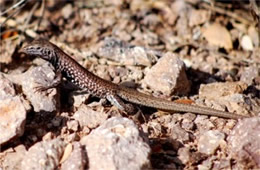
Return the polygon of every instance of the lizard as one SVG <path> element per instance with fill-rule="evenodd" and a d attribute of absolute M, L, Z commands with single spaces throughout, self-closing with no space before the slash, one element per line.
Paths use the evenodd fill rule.
<path fill-rule="evenodd" d="M 140 92 L 134 89 L 119 85 L 106 80 L 99 77 L 89 71 L 67 54 L 60 48 L 46 39 L 40 38 L 41 39 L 36 39 L 27 45 L 21 48 L 20 52 L 29 55 L 39 57 L 51 63 L 55 70 L 55 71 L 82 90 L 86 90 L 90 94 L 99 98 L 104 98 L 108 100 L 111 104 L 115 106 L 120 110 L 130 113 L 134 111 L 134 107 L 131 103 L 144 106 L 166 111 L 171 112 L 187 112 L 204 115 L 220 117 L 230 119 L 239 119 L 244 118 L 249 116 L 246 116 L 218 110 L 207 107 L 181 103 L 177 103 L 169 100 L 156 97 L 146 94 Z"/>

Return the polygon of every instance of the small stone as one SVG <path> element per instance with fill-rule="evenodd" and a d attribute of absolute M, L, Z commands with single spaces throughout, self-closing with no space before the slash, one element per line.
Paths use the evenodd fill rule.
<path fill-rule="evenodd" d="M 54 117 L 51 121 L 52 125 L 56 127 L 60 126 L 60 125 L 62 122 L 63 118 L 61 117 Z"/>
<path fill-rule="evenodd" d="M 178 150 L 178 155 L 179 155 L 178 157 L 181 161 L 182 163 L 187 164 L 194 164 L 203 161 L 201 160 L 205 160 L 206 156 L 205 154 L 198 152 L 193 151 L 191 148 L 187 147 L 183 147 Z"/>
<path fill-rule="evenodd" d="M 252 66 L 245 68 L 243 72 L 241 74 L 240 81 L 244 82 L 248 85 L 252 85 L 253 81 L 256 77 L 260 76 L 259 73 L 259 67 L 255 66 Z"/>
<path fill-rule="evenodd" d="M 187 132 L 183 129 L 181 128 L 179 124 L 173 124 L 173 125 L 170 130 L 171 132 L 171 139 L 181 141 L 183 143 L 185 143 L 189 141 L 190 140 L 190 136 L 188 132 Z"/>
<path fill-rule="evenodd" d="M 79 126 L 79 122 L 76 120 L 71 120 L 67 122 L 67 125 L 68 129 L 73 130 L 75 133 L 77 131 Z"/>
<path fill-rule="evenodd" d="M 0 100 L 3 99 L 8 98 L 14 96 L 15 96 L 15 91 L 13 83 L 4 76 L 4 74 L 0 73 Z"/>
<path fill-rule="evenodd" d="M 83 145 L 85 145 L 86 150 L 89 160 L 89 170 L 96 169 L 142 169 L 149 168 L 150 166 L 149 158 L 150 148 L 148 144 L 144 142 L 143 136 L 140 136 L 144 133 L 140 133 L 137 126 L 135 125 L 133 121 L 126 118 L 117 117 L 113 117 L 104 122 L 104 123 L 94 130 L 87 136 L 83 137 L 80 142 Z"/>
<path fill-rule="evenodd" d="M 168 96 L 173 95 L 171 94 L 182 95 L 187 94 L 190 90 L 190 84 L 187 78 L 185 71 L 185 66 L 183 62 L 177 56 L 172 53 L 168 52 L 161 58 L 158 61 L 148 72 L 145 76 L 144 79 L 144 85 L 145 85 L 158 92 L 162 92 L 164 94 Z"/>
<path fill-rule="evenodd" d="M 68 143 L 78 140 L 79 137 L 78 137 L 77 133 L 73 133 L 68 135 L 67 135 L 64 140 L 64 141 Z"/>
<path fill-rule="evenodd" d="M 73 13 L 73 9 L 71 4 L 67 4 L 66 6 L 62 8 L 61 13 L 62 11 L 62 17 L 63 15 L 65 19 L 69 19 L 69 18 L 72 14 Z"/>
<path fill-rule="evenodd" d="M 149 122 L 148 124 L 150 131 L 149 129 L 149 134 L 152 136 L 159 136 L 162 132 L 162 125 L 158 122 Z"/>
<path fill-rule="evenodd" d="M 179 149 L 178 152 L 178 157 L 182 162 L 183 163 L 185 164 L 189 162 L 191 156 L 190 149 L 187 147 L 183 147 Z"/>
<path fill-rule="evenodd" d="M 84 135 L 85 134 L 89 134 L 90 133 L 90 129 L 86 126 L 84 126 L 82 131 Z"/>
<path fill-rule="evenodd" d="M 205 10 L 191 10 L 189 18 L 189 26 L 192 26 L 190 27 L 197 25 L 205 23 L 208 19 L 209 19 L 210 15 L 209 11 Z"/>
<path fill-rule="evenodd" d="M 181 128 L 185 129 L 187 131 L 193 130 L 195 127 L 194 121 L 196 117 L 196 115 L 194 114 L 186 113 L 188 114 L 184 114 L 183 119 L 183 121 L 181 123 Z"/>
<path fill-rule="evenodd" d="M 225 135 L 217 130 L 211 130 L 201 134 L 201 135 L 198 142 L 198 150 L 199 152 L 207 154 L 207 155 L 214 154 L 218 147 L 220 147 L 220 145 L 227 143 L 224 141 Z"/>
<path fill-rule="evenodd" d="M 84 94 L 86 93 L 78 94 L 79 93 L 75 91 L 75 92 L 70 93 L 69 102 L 69 104 L 73 104 L 74 107 L 80 107 L 80 105 L 81 105 L 86 101 L 89 99 L 90 95 L 91 94 Z M 74 94 L 77 93 L 76 95 Z"/>
<path fill-rule="evenodd" d="M 24 145 L 21 144 L 17 146 L 13 149 L 17 152 L 22 152 L 26 151 L 26 149 Z"/>
<path fill-rule="evenodd" d="M 252 51 L 254 47 L 253 46 L 252 40 L 251 39 L 248 35 L 244 35 L 241 40 L 241 45 L 244 50 L 248 51 Z"/>
<path fill-rule="evenodd" d="M 194 122 L 196 126 L 196 128 L 197 128 L 199 132 L 204 133 L 204 132 L 209 130 L 215 127 L 215 126 L 207 117 L 207 116 L 202 115 L 198 115 L 195 120 Z"/>
<path fill-rule="evenodd" d="M 198 170 L 206 170 L 211 168 L 213 163 L 213 160 L 211 158 L 215 157 L 213 156 L 203 161 L 202 164 L 198 165 Z"/>
<path fill-rule="evenodd" d="M 220 159 L 219 161 L 212 160 L 212 163 L 214 161 L 214 164 L 213 169 L 232 169 L 231 166 L 231 160 L 229 159 Z"/>
<path fill-rule="evenodd" d="M 251 106 L 249 106 L 250 102 L 248 102 L 252 99 L 246 99 L 243 94 L 232 94 L 234 95 L 230 95 L 222 98 L 223 99 L 222 102 L 224 102 L 228 103 L 227 107 L 230 112 L 232 112 L 236 111 L 238 113 L 242 115 L 247 115 L 248 113 L 248 112 L 247 108 Z"/>
<path fill-rule="evenodd" d="M 73 116 L 74 119 L 78 121 L 81 127 L 82 127 L 86 126 L 90 128 L 94 128 L 101 124 L 103 122 L 108 118 L 108 114 L 104 113 L 106 112 L 100 111 L 100 112 L 92 110 L 91 107 L 89 107 L 85 105 L 81 105 L 79 109 L 77 110 Z"/>

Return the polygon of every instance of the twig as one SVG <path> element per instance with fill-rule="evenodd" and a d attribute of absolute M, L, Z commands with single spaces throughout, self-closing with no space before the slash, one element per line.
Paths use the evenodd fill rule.
<path fill-rule="evenodd" d="M 250 0 L 250 3 L 251 13 L 254 19 L 257 21 L 259 30 L 260 30 L 260 12 L 255 1 L 256 0 Z"/>
<path fill-rule="evenodd" d="M 217 12 L 221 14 L 224 14 L 235 19 L 236 20 L 241 22 L 242 23 L 247 24 L 245 25 L 249 25 L 251 24 L 250 22 L 252 21 L 249 21 L 246 19 L 240 16 L 239 16 L 235 13 L 228 11 L 225 10 L 216 6 L 211 6 L 205 3 L 202 3 L 202 6 L 205 8 L 207 8 L 213 11 Z"/>
<path fill-rule="evenodd" d="M 21 28 L 23 36 L 25 34 L 26 30 L 31 19 L 33 14 L 38 7 L 39 6 L 39 2 L 38 2 L 35 4 L 34 5 L 29 14 L 27 17 L 26 21 L 25 22 Z"/>
<path fill-rule="evenodd" d="M 6 10 L 4 12 L 0 13 L 0 17 L 1 16 L 16 8 L 22 4 L 23 3 L 27 4 L 25 2 L 28 0 L 22 0 L 12 6 Z"/>
<path fill-rule="evenodd" d="M 27 17 L 27 18 L 23 26 L 23 29 L 25 29 L 29 23 L 31 19 L 33 14 L 38 7 L 39 6 L 39 2 L 38 2 L 35 4 L 34 5 L 29 14 Z"/>
<path fill-rule="evenodd" d="M 37 25 L 36 30 L 38 30 L 38 28 L 39 28 L 45 12 L 45 0 L 42 0 L 41 7 L 41 14 Z"/>

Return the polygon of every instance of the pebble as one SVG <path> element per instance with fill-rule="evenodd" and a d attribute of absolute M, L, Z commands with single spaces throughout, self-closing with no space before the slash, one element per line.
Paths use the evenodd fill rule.
<path fill-rule="evenodd" d="M 80 106 L 73 116 L 74 119 L 78 121 L 81 128 L 84 128 L 82 127 L 87 126 L 89 128 L 95 128 L 105 121 L 108 117 L 108 116 L 109 115 L 102 111 L 96 111 L 92 109 L 92 108 L 84 104 Z"/>
<path fill-rule="evenodd" d="M 190 90 L 190 84 L 187 78 L 187 76 L 185 72 L 185 66 L 184 62 L 179 59 L 176 55 L 170 52 L 169 52 L 165 54 L 164 54 L 162 58 L 160 58 L 156 64 L 149 70 L 145 76 L 143 81 L 144 85 L 150 88 L 155 91 L 160 92 L 168 96 L 173 94 L 178 95 L 183 95 L 187 94 Z"/>
<path fill-rule="evenodd" d="M 248 51 L 252 51 L 254 47 L 253 48 L 253 43 L 251 39 L 248 35 L 244 35 L 241 40 L 241 45 L 244 50 Z"/>
<path fill-rule="evenodd" d="M 198 150 L 199 152 L 207 154 L 207 155 L 214 154 L 220 145 L 222 145 L 226 143 L 224 140 L 225 136 L 224 134 L 217 130 L 210 130 L 200 135 L 198 142 Z"/>

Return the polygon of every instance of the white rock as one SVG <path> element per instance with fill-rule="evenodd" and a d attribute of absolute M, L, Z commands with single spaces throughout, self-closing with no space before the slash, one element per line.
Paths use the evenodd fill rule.
<path fill-rule="evenodd" d="M 251 39 L 248 35 L 244 35 L 241 40 L 241 45 L 244 50 L 251 51 L 253 50 L 253 44 Z"/>

